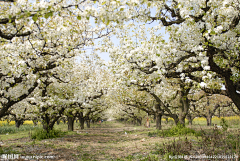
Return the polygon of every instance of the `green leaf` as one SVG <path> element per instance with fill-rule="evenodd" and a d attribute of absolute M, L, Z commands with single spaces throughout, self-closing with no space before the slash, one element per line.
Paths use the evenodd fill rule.
<path fill-rule="evenodd" d="M 107 25 L 109 25 L 110 21 L 111 20 L 107 20 L 106 26 Z"/>
<path fill-rule="evenodd" d="M 102 22 L 105 23 L 105 19 L 103 17 Z"/>
<path fill-rule="evenodd" d="M 52 6 L 48 6 L 47 10 L 50 10 Z"/>
<path fill-rule="evenodd" d="M 36 22 L 38 18 L 37 14 L 35 14 L 32 18 L 34 22 Z"/>
<path fill-rule="evenodd" d="M 53 16 L 53 12 L 48 12 L 48 13 L 43 16 L 46 18 L 46 19 L 52 16 Z"/>
<path fill-rule="evenodd" d="M 124 11 L 124 8 L 121 8 L 120 11 Z"/>
<path fill-rule="evenodd" d="M 28 12 L 26 13 L 27 17 L 31 16 L 31 14 L 32 13 Z"/>
<path fill-rule="evenodd" d="M 215 35 L 217 33 L 215 31 L 211 31 L 210 33 L 211 35 Z"/>
<path fill-rule="evenodd" d="M 81 16 L 77 16 L 77 19 L 80 20 L 81 20 Z"/>

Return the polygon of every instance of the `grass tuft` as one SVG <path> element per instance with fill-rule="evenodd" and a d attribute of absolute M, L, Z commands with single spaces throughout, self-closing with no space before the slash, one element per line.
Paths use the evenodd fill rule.
<path fill-rule="evenodd" d="M 39 129 L 35 131 L 34 131 L 32 135 L 31 134 L 31 139 L 41 140 L 46 139 L 53 138 L 57 138 L 62 136 L 66 134 L 67 133 L 60 130 L 54 130 L 56 129 L 50 130 L 47 134 L 47 131 L 43 129 Z"/>
<path fill-rule="evenodd" d="M 195 130 L 188 128 L 180 124 L 176 125 L 178 126 L 173 126 L 172 128 L 165 130 L 159 131 L 161 130 L 157 130 L 153 132 L 149 132 L 148 135 L 149 136 L 151 137 L 156 136 L 164 137 L 179 136 L 186 135 L 190 134 L 195 135 L 197 134 L 198 135 Z"/>

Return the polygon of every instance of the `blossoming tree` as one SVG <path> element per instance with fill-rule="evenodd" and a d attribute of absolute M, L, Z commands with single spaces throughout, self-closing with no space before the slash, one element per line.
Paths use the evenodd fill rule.
<path fill-rule="evenodd" d="M 209 0 L 169 0 L 165 1 L 133 0 L 127 1 L 113 1 L 104 3 L 105 7 L 112 13 L 111 16 L 106 17 L 108 21 L 120 23 L 132 20 L 143 23 L 159 22 L 155 29 L 151 28 L 152 33 L 165 27 L 166 31 L 170 36 L 169 41 L 160 40 L 150 44 L 143 49 L 151 48 L 153 52 L 159 61 L 155 61 L 160 69 L 164 66 L 164 71 L 168 77 L 179 77 L 198 82 L 205 91 L 209 93 L 224 94 L 231 98 L 235 105 L 240 109 L 239 95 L 239 22 L 240 18 L 239 9 L 239 1 L 235 0 L 225 0 L 221 1 Z M 226 90 L 217 87 L 212 88 L 207 84 L 213 81 L 217 80 L 225 86 Z M 134 46 L 132 42 L 130 41 L 126 43 L 130 46 Z M 211 80 L 205 83 L 205 79 Z M 142 58 L 144 54 L 138 56 Z M 172 74 L 167 74 L 170 70 Z M 130 37 L 125 37 L 122 39 L 126 39 Z"/>
<path fill-rule="evenodd" d="M 0 108 L 0 117 L 2 117 L 9 114 L 10 108 L 15 104 L 25 99 L 32 94 L 32 92 L 44 82 L 48 84 L 53 80 L 50 79 L 56 79 L 56 72 L 55 68 L 63 66 L 66 61 L 84 52 L 83 47 L 93 44 L 93 40 L 106 35 L 109 33 L 106 29 L 104 25 L 98 25 L 92 26 L 90 23 L 90 17 L 96 15 L 96 10 L 92 9 L 94 3 L 89 1 L 57 1 L 32 1 L 18 0 L 11 3 L 7 3 L 11 1 L 7 1 L 1 2 L 0 33 L 0 44 L 1 57 L 0 66 L 0 81 L 1 87 L 0 97 L 1 101 Z M 65 73 L 59 69 L 65 69 L 63 68 L 58 68 L 58 72 Z"/>

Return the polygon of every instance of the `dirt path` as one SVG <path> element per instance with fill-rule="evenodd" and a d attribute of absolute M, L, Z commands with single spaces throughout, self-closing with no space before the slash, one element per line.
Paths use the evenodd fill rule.
<path fill-rule="evenodd" d="M 25 155 L 25 160 L 27 160 L 26 158 L 32 156 L 33 160 L 37 160 L 37 157 L 47 159 L 47 157 L 52 158 L 51 160 L 100 160 L 116 160 L 119 158 L 132 157 L 137 158 L 139 155 L 139 158 L 143 158 L 149 154 L 154 148 L 155 143 L 161 142 L 164 139 L 160 138 L 155 138 L 147 136 L 148 131 L 149 129 L 142 127 L 118 127 L 113 124 L 112 127 L 93 128 L 82 130 L 76 130 L 75 129 L 76 133 L 72 135 L 67 135 L 61 138 L 52 139 L 48 139 L 40 141 L 34 141 L 27 138 L 18 139 L 5 141 L 5 146 L 11 146 L 14 150 L 19 151 L 21 155 Z"/>

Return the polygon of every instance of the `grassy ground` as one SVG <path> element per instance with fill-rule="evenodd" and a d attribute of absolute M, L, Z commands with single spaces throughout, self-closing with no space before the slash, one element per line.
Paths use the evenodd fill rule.
<path fill-rule="evenodd" d="M 210 128 L 205 126 L 193 125 L 188 127 L 199 130 L 204 129 L 205 134 L 201 134 L 204 136 L 197 136 L 192 134 L 188 134 L 180 136 L 169 136 L 165 137 L 158 135 L 162 131 L 156 131 L 153 123 L 151 128 L 146 128 L 142 126 L 134 126 L 113 121 L 109 122 L 104 122 L 101 124 L 92 125 L 92 127 L 88 129 L 80 130 L 79 126 L 76 123 L 74 132 L 69 132 L 63 137 L 51 139 L 47 139 L 39 141 L 30 139 L 31 132 L 35 129 L 21 130 L 16 133 L 0 134 L 0 155 L 7 154 L 21 154 L 22 158 L 27 157 L 36 160 L 40 158 L 40 160 L 48 160 L 47 157 L 51 158 L 51 160 L 77 160 L 81 161 L 96 160 L 140 160 L 144 161 L 155 160 L 194 160 L 189 158 L 181 159 L 175 157 L 179 155 L 201 155 L 206 153 L 210 155 L 216 154 L 217 155 L 224 155 L 223 152 L 227 155 L 233 154 L 239 151 L 239 140 L 232 143 L 233 145 L 238 144 L 228 151 L 223 148 L 230 148 L 230 145 L 226 147 L 220 140 L 228 139 L 226 133 L 231 133 L 233 138 L 236 139 L 240 135 L 239 126 L 235 125 L 235 124 L 226 131 Z M 64 131 L 67 131 L 67 125 L 62 123 L 54 128 Z M 170 125 L 163 124 L 163 131 L 170 128 Z M 24 125 L 28 127 L 33 125 Z M 33 127 L 37 129 L 41 127 Z M 157 134 L 155 135 L 148 135 L 150 134 Z"/>

